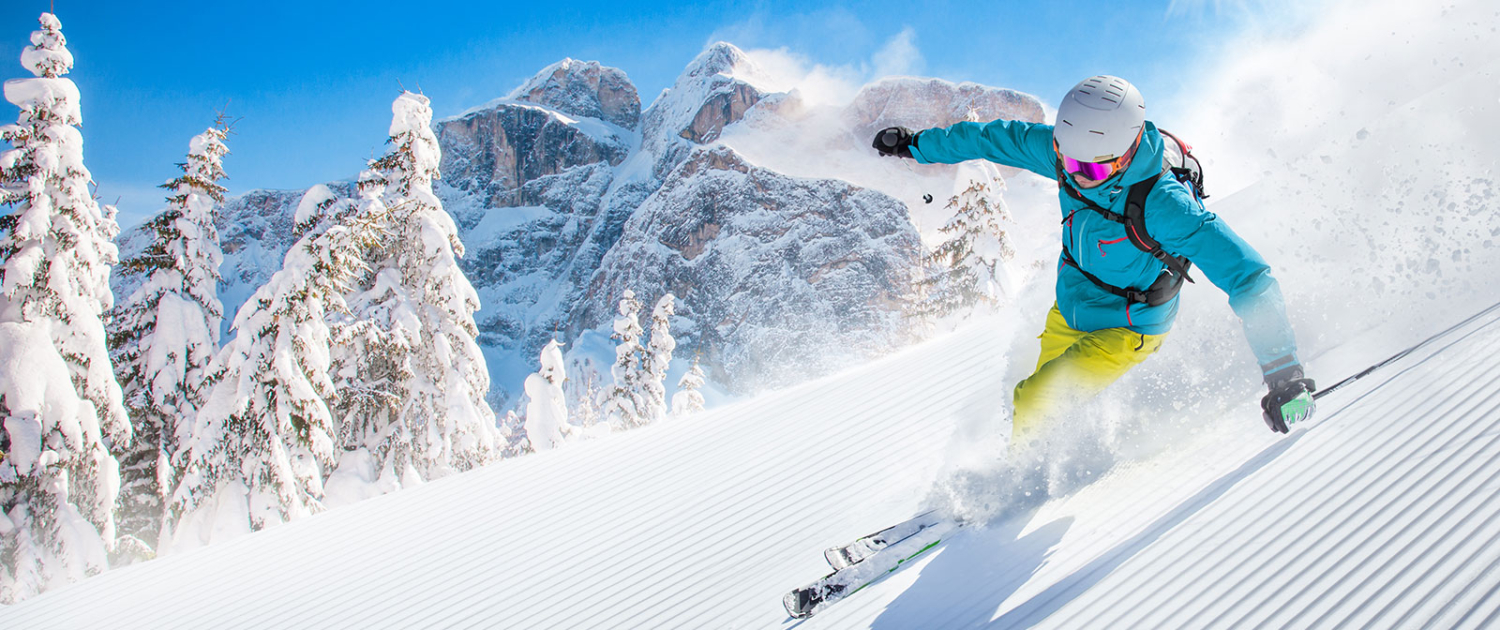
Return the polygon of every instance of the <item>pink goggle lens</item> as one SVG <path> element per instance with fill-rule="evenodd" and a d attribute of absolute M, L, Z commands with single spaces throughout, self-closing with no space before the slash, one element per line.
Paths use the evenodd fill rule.
<path fill-rule="evenodd" d="M 1094 181 L 1102 181 L 1115 173 L 1120 162 L 1119 158 L 1108 162 L 1084 162 L 1062 155 L 1064 170 L 1070 174 L 1077 174 Z"/>

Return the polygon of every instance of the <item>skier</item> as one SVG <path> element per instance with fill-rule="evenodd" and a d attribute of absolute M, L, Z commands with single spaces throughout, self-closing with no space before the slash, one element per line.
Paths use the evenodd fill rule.
<path fill-rule="evenodd" d="M 1269 393 L 1262 399 L 1263 417 L 1273 431 L 1282 432 L 1312 414 L 1314 382 L 1304 376 L 1279 286 L 1265 260 L 1213 213 L 1207 211 L 1193 190 L 1170 174 L 1163 175 L 1164 136 L 1145 117 L 1144 99 L 1133 85 L 1116 77 L 1101 74 L 1074 85 L 1059 105 L 1056 126 L 1019 121 L 967 122 L 917 132 L 896 126 L 877 133 L 873 147 L 882 155 L 914 159 L 923 164 L 985 159 L 1057 180 L 1064 227 L 1054 303 L 1040 337 L 1041 353 L 1035 372 L 1014 387 L 1012 448 L 1072 405 L 1099 392 L 1159 349 L 1178 311 L 1177 293 L 1194 262 L 1210 281 L 1226 293 L 1259 362 Z M 1127 201 L 1134 183 L 1142 212 L 1147 235 L 1128 219 Z M 1154 242 L 1160 245 L 1152 252 L 1142 251 Z"/>

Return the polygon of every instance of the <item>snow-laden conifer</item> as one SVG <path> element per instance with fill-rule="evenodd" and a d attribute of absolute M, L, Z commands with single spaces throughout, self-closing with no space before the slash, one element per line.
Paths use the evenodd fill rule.
<path fill-rule="evenodd" d="M 385 257 L 392 214 L 384 201 L 388 183 L 383 173 L 367 169 L 359 177 L 353 212 L 363 219 L 356 224 L 372 231 L 361 239 L 373 245 L 362 254 L 371 266 L 348 297 L 349 313 L 337 317 L 332 360 L 340 445 L 347 452 L 356 454 L 356 462 L 374 462 L 380 493 L 421 481 L 419 457 L 413 451 L 413 432 L 402 411 L 408 401 L 407 388 L 412 379 L 411 350 L 421 328 L 414 303 L 397 268 L 377 268 Z"/>
<path fill-rule="evenodd" d="M 478 331 L 473 314 L 479 307 L 479 297 L 457 263 L 464 250 L 455 224 L 433 192 L 433 181 L 439 177 L 440 147 L 431 127 L 432 111 L 426 96 L 404 91 L 394 102 L 388 153 L 371 164 L 387 181 L 383 199 L 388 214 L 379 255 L 372 265 L 378 293 L 363 300 L 355 319 L 369 318 L 371 311 L 386 311 L 384 325 L 399 327 L 400 342 L 386 345 L 382 361 L 401 368 L 387 371 L 403 375 L 391 383 L 404 401 L 399 413 L 402 431 L 409 431 L 409 444 L 414 467 L 426 479 L 471 468 L 495 458 L 501 446 L 495 416 L 485 399 L 489 386 L 488 369 L 476 340 Z"/>
<path fill-rule="evenodd" d="M 20 61 L 36 78 L 6 80 L 4 98 L 21 109 L 17 124 L 0 126 L 0 139 L 12 147 L 0 155 L 0 204 L 12 206 L 11 213 L 0 218 L 0 424 L 0 577 L 0 602 L 14 602 L 103 570 L 116 537 L 114 514 L 119 487 L 118 453 L 131 444 L 131 428 L 109 357 L 102 315 L 114 302 L 107 279 L 118 252 L 111 241 L 118 231 L 112 207 L 100 207 L 89 192 L 91 175 L 83 163 L 80 98 L 76 84 L 64 77 L 74 64 L 56 16 L 43 12 Z"/>
<path fill-rule="evenodd" d="M 559 342 L 553 339 L 540 352 L 540 370 L 528 376 L 524 384 L 526 393 L 529 398 L 525 422 L 525 432 L 534 451 L 550 450 L 561 445 L 568 429 L 566 399 L 562 386 L 567 377 Z"/>
<path fill-rule="evenodd" d="M 668 411 L 666 396 L 665 379 L 676 343 L 670 332 L 670 318 L 674 315 L 675 303 L 675 296 L 668 292 L 658 300 L 652 311 L 651 332 L 642 368 L 643 372 L 641 379 L 646 407 L 645 417 L 650 421 L 664 417 Z"/>
<path fill-rule="evenodd" d="M 499 428 L 501 443 L 501 451 L 499 456 L 503 458 L 518 456 L 531 450 L 524 428 L 524 419 L 513 410 L 507 410 L 504 416 L 500 419 Z"/>
<path fill-rule="evenodd" d="M 211 362 L 218 349 L 222 307 L 216 293 L 222 253 L 214 221 L 225 190 L 218 182 L 225 177 L 221 160 L 228 152 L 224 142 L 229 128 L 222 122 L 193 138 L 180 175 L 161 186 L 170 191 L 167 208 L 144 225 L 153 235 L 153 241 L 138 255 L 121 263 L 122 273 L 142 277 L 136 288 L 111 314 L 111 353 L 135 431 L 135 443 L 121 458 L 123 480 L 119 526 L 122 534 L 154 548 L 163 520 L 166 498 L 174 482 L 169 459 L 176 449 L 178 433 L 189 429 L 203 400 Z"/>
<path fill-rule="evenodd" d="M 585 357 L 574 363 L 564 387 L 567 398 L 571 403 L 569 407 L 571 424 L 579 429 L 581 434 L 587 435 L 590 429 L 603 422 L 602 402 L 603 392 L 598 372 L 590 358 Z"/>
<path fill-rule="evenodd" d="M 607 391 L 603 413 L 610 426 L 617 429 L 633 428 L 647 422 L 644 390 L 640 379 L 643 372 L 643 349 L 639 341 L 643 332 L 638 317 L 641 307 L 633 291 L 626 289 L 618 305 L 620 316 L 614 321 L 612 338 L 619 342 L 616 348 L 616 360 L 611 370 L 614 381 Z"/>
<path fill-rule="evenodd" d="M 991 190 L 992 182 L 971 181 L 967 189 L 951 198 L 946 207 L 954 210 L 954 214 L 940 230 L 946 237 L 923 261 L 924 266 L 936 266 L 937 272 L 920 280 L 924 300 L 915 306 L 917 315 L 941 317 L 976 306 L 992 307 L 1004 299 L 1009 278 L 1006 263 L 1014 258 L 1014 250 L 1004 226 L 1010 219 L 1004 204 Z"/>
<path fill-rule="evenodd" d="M 704 385 L 705 376 L 699 364 L 699 360 L 696 356 L 691 366 L 678 382 L 678 390 L 672 398 L 672 414 L 678 416 L 689 415 L 703 410 L 705 405 L 704 396 L 698 391 Z"/>
<path fill-rule="evenodd" d="M 170 539 L 161 541 L 163 549 L 191 547 L 305 516 L 319 510 L 324 470 L 334 461 L 333 418 L 326 401 L 336 396 L 330 376 L 330 313 L 345 310 L 343 294 L 363 269 L 362 252 L 371 245 L 362 238 L 373 230 L 359 223 L 367 221 L 319 186 L 305 194 L 303 205 L 321 209 L 325 217 L 291 247 L 280 270 L 241 307 L 232 326 L 237 335 L 215 358 L 216 381 L 176 456 L 185 470 L 169 502 Z"/>

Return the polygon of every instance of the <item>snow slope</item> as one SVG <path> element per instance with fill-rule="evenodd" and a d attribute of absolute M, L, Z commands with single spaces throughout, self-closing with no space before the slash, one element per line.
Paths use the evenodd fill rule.
<path fill-rule="evenodd" d="M 1002 524 L 962 534 L 934 556 L 813 619 L 808 628 L 996 627 L 1091 628 L 1493 627 L 1500 613 L 1500 493 L 1500 431 L 1499 360 L 1493 353 L 1500 331 L 1493 314 L 1324 401 L 1321 421 L 1279 439 L 1258 426 L 1250 404 L 1168 456 L 1121 466 L 1085 489 Z"/>
<path fill-rule="evenodd" d="M 226 544 L 126 567 L 0 611 L 0 626 L 34 628 L 495 627 L 536 628 L 786 627 L 779 594 L 826 572 L 820 550 L 911 514 L 958 453 L 974 426 L 1003 425 L 1001 359 L 1010 333 L 991 321 L 823 381 L 683 419 L 496 465 L 267 530 Z M 1482 627 L 1500 613 L 1500 493 L 1500 395 L 1500 328 L 1493 314 L 1324 401 L 1320 423 L 1283 437 L 1265 431 L 1250 400 L 1160 457 L 1122 464 L 1081 490 L 956 536 L 919 562 L 802 624 L 805 628 L 1014 627 L 1335 627 L 1339 625 Z M 1329 357 L 1329 370 L 1354 368 Z"/>

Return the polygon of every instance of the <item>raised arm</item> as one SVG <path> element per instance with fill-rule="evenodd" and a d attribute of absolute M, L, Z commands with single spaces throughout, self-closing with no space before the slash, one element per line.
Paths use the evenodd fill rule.
<path fill-rule="evenodd" d="M 1029 170 L 1050 179 L 1056 176 L 1054 153 L 1052 147 L 1052 126 L 1021 121 L 997 120 L 989 123 L 961 122 L 946 128 L 927 129 L 917 134 L 910 148 L 912 156 L 920 163 L 942 163 L 949 164 L 976 159 L 984 159 L 1005 165 Z"/>

